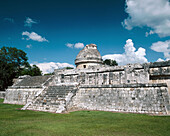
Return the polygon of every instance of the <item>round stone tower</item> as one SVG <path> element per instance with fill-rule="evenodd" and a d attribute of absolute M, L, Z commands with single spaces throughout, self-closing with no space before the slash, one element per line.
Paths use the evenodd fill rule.
<path fill-rule="evenodd" d="M 88 44 L 90 45 L 86 45 L 84 48 L 84 49 L 81 50 L 77 56 L 75 62 L 77 68 L 80 69 L 88 68 L 92 66 L 102 65 L 103 63 L 102 57 L 101 56 L 98 50 L 97 51 L 97 46 L 94 44 Z"/>

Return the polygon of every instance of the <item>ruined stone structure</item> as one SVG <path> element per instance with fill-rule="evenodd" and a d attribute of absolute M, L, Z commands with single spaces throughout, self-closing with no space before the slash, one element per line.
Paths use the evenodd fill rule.
<path fill-rule="evenodd" d="M 59 113 L 80 110 L 95 110 L 110 111 L 123 112 L 144 113 L 164 115 L 170 115 L 170 61 L 150 63 L 140 64 L 131 64 L 123 66 L 109 66 L 103 65 L 102 59 L 100 54 L 97 49 L 97 46 L 93 44 L 90 44 L 80 51 L 76 58 L 75 63 L 77 67 L 76 69 L 66 70 L 68 69 L 59 69 L 54 71 L 55 74 L 51 76 L 45 76 L 29 77 L 31 76 L 20 77 L 16 83 L 12 86 L 7 89 L 5 98 L 4 103 L 19 104 L 24 105 L 22 109 L 43 111 Z"/>

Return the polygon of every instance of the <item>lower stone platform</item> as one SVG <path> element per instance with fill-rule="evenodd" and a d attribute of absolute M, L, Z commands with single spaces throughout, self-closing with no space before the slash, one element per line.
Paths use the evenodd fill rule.
<path fill-rule="evenodd" d="M 32 101 L 37 93 L 42 91 L 45 88 L 39 87 L 11 87 L 6 90 L 6 95 L 4 101 L 4 103 L 13 104 L 26 105 L 27 103 Z"/>
<path fill-rule="evenodd" d="M 95 85 L 90 86 L 88 85 L 80 86 L 75 96 L 72 100 L 72 101 L 71 105 L 67 106 L 69 111 L 76 110 L 92 110 L 111 111 L 122 112 L 143 113 L 154 114 L 165 115 L 169 114 L 170 98 L 168 92 L 168 88 L 166 84 L 131 84 L 125 85 L 113 85 L 93 86 Z"/>
<path fill-rule="evenodd" d="M 17 104 L 21 104 L 25 105 L 23 109 L 32 110 L 44 111 L 49 112 L 60 113 L 73 111 L 80 110 L 95 110 L 108 111 L 121 112 L 142 113 L 162 115 L 170 115 L 170 99 L 168 87 L 166 83 L 158 83 L 156 84 L 132 84 L 110 85 L 64 85 L 48 86 L 45 88 L 13 88 L 7 90 L 7 95 L 5 99 L 4 103 Z"/>

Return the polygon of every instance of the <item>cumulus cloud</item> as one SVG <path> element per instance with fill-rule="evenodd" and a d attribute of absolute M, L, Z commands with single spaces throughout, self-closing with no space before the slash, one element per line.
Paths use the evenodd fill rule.
<path fill-rule="evenodd" d="M 145 26 L 151 29 L 151 31 L 147 32 L 146 35 L 147 36 L 155 33 L 162 37 L 170 36 L 170 4 L 169 0 L 126 0 L 126 10 L 125 8 L 126 13 L 128 13 L 129 17 L 122 22 L 122 23 L 125 28 L 129 30 L 130 30 L 135 27 L 141 27 Z"/>
<path fill-rule="evenodd" d="M 5 18 L 2 20 L 7 21 L 13 23 L 14 23 L 14 19 L 12 18 Z"/>
<path fill-rule="evenodd" d="M 136 47 L 135 49 L 134 44 L 131 39 L 128 39 L 126 42 L 126 43 L 124 47 L 125 52 L 122 54 L 113 54 L 105 55 L 102 57 L 105 61 L 105 59 L 109 59 L 116 60 L 119 65 L 125 65 L 130 63 L 134 64 L 132 63 L 144 63 L 148 62 L 146 56 L 145 58 L 146 53 L 146 50 L 145 49 L 141 47 L 136 51 Z"/>
<path fill-rule="evenodd" d="M 48 42 L 48 40 L 47 40 L 43 37 L 34 32 L 29 33 L 29 32 L 26 31 L 22 33 L 22 36 L 27 36 L 26 40 L 31 40 L 41 42 Z M 24 37 L 21 39 L 26 39 Z"/>
<path fill-rule="evenodd" d="M 82 43 L 74 43 L 76 44 L 67 43 L 66 46 L 70 48 L 74 48 L 79 49 L 84 48 L 84 44 Z"/>
<path fill-rule="evenodd" d="M 67 63 L 61 63 L 49 62 L 47 63 L 35 63 L 40 69 L 43 73 L 44 74 L 50 73 L 54 72 L 54 69 L 58 69 L 66 67 L 71 67 L 75 68 L 75 66 Z"/>
<path fill-rule="evenodd" d="M 167 60 L 170 60 L 170 40 L 169 40 L 162 42 L 163 41 L 159 41 L 157 42 L 152 44 L 151 49 L 157 52 L 161 52 L 164 54 L 164 58 Z"/>
<path fill-rule="evenodd" d="M 27 47 L 25 48 L 31 48 L 33 46 L 30 44 L 25 46 Z"/>
<path fill-rule="evenodd" d="M 24 22 L 24 26 L 31 27 L 32 27 L 32 24 L 37 24 L 38 22 L 28 17 L 26 17 L 26 20 Z"/>

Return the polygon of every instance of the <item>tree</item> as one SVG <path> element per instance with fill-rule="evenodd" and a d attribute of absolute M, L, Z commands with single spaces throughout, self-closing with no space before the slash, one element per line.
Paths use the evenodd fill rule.
<path fill-rule="evenodd" d="M 41 71 L 40 70 L 36 65 L 30 66 L 30 65 L 27 61 L 28 59 L 25 52 L 19 49 L 11 47 L 2 47 L 0 50 L 0 91 L 5 90 L 7 87 L 12 85 L 13 83 L 13 79 L 19 77 L 17 76 L 25 75 L 29 75 L 34 76 L 41 75 Z"/>
<path fill-rule="evenodd" d="M 44 74 L 44 76 L 49 75 L 54 75 L 55 73 L 53 71 L 52 73 L 48 73 Z"/>
<path fill-rule="evenodd" d="M 42 74 L 42 73 L 39 68 L 40 67 L 35 66 L 37 65 L 30 66 L 30 65 L 24 68 L 22 69 L 24 70 L 22 70 L 20 75 L 24 75 L 37 76 L 41 76 Z"/>
<path fill-rule="evenodd" d="M 72 67 L 65 67 L 65 69 L 75 69 Z"/>
<path fill-rule="evenodd" d="M 6 61 L 5 63 L 0 55 L 0 91 L 1 91 L 8 87 L 8 85 L 12 85 L 12 80 L 15 76 L 13 72 L 12 73 L 13 69 L 10 64 L 8 65 Z"/>
<path fill-rule="evenodd" d="M 104 59 L 104 64 L 111 66 L 117 66 L 118 64 L 115 60 L 107 59 L 105 61 Z"/>
<path fill-rule="evenodd" d="M 20 75 L 22 68 L 23 67 L 27 66 L 30 64 L 27 61 L 28 59 L 25 52 L 16 48 L 10 47 L 2 47 L 0 50 L 0 90 L 4 90 L 6 88 L 10 85 L 12 85 L 12 82 L 14 78 Z"/>

